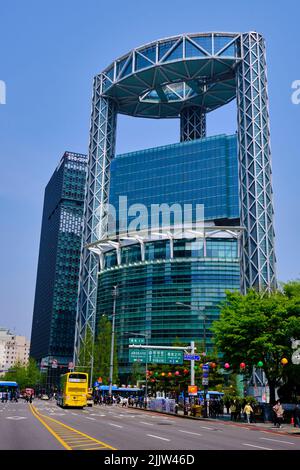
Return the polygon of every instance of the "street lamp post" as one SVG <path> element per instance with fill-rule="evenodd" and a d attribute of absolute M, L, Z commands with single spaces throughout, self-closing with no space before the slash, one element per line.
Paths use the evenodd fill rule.
<path fill-rule="evenodd" d="M 113 295 L 113 305 L 112 320 L 112 324 L 111 345 L 110 360 L 109 381 L 109 395 L 111 398 L 112 394 L 112 390 L 113 372 L 114 350 L 114 344 L 115 328 L 115 324 L 116 304 L 117 290 L 117 286 L 114 286 Z"/>

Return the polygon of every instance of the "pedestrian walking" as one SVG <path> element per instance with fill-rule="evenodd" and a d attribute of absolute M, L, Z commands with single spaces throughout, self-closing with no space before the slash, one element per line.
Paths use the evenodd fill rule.
<path fill-rule="evenodd" d="M 275 427 L 280 428 L 282 428 L 281 427 L 283 420 L 284 410 L 280 402 L 280 400 L 278 400 L 276 404 L 273 406 L 273 410 L 275 414 L 275 418 L 274 423 Z"/>
<path fill-rule="evenodd" d="M 248 402 L 245 406 L 243 411 L 246 415 L 247 423 L 250 424 L 250 421 L 251 413 L 253 413 L 253 409 L 249 403 Z"/>
<path fill-rule="evenodd" d="M 293 410 L 294 423 L 294 427 L 298 426 L 300 429 L 300 409 L 299 404 L 296 404 Z"/>
<path fill-rule="evenodd" d="M 234 399 L 234 401 L 230 406 L 229 410 L 231 415 L 231 421 L 236 421 L 236 402 Z"/>

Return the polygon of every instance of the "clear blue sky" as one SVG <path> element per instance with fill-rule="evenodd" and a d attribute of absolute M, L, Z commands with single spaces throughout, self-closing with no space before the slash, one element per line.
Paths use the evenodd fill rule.
<path fill-rule="evenodd" d="M 0 105 L 0 145 L 1 167 L 0 198 L 1 204 L 0 325 L 16 329 L 19 334 L 30 336 L 39 243 L 44 188 L 64 150 L 87 153 L 93 76 L 130 49 L 159 38 L 186 32 L 258 30 L 265 36 L 267 43 L 275 212 L 276 241 L 278 264 L 278 278 L 283 281 L 300 277 L 300 255 L 299 242 L 300 224 L 299 209 L 300 181 L 299 145 L 300 125 L 300 107 L 291 103 L 291 83 L 300 78 L 299 58 L 300 54 L 299 26 L 300 6 L 298 0 L 279 2 L 272 0 L 226 0 L 202 1 L 154 0 L 150 1 L 52 0 L 46 3 L 39 0 L 13 0 L 1 3 L 0 16 L 0 79 L 7 83 L 7 105 Z M 124 152 L 179 141 L 179 126 L 177 121 L 153 121 L 120 117 L 118 123 L 118 135 L 117 152 Z M 208 133 L 234 132 L 236 128 L 235 107 L 231 104 L 208 119 Z"/>

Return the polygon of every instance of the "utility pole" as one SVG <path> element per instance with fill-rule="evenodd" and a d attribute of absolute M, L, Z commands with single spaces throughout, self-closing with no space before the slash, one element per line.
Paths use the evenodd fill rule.
<path fill-rule="evenodd" d="M 110 361 L 109 382 L 109 396 L 112 396 L 112 391 L 113 371 L 114 351 L 114 344 L 115 328 L 115 324 L 116 304 L 117 290 L 117 286 L 114 286 L 113 295 L 113 305 L 112 320 L 112 324 L 111 345 Z"/>
<path fill-rule="evenodd" d="M 194 370 L 195 361 L 193 360 L 191 360 L 191 372 L 190 370 L 191 381 L 190 385 L 192 386 L 195 385 L 195 368 Z M 190 344 L 191 346 L 191 355 L 194 355 L 195 353 L 195 342 L 193 341 L 192 340 Z"/>

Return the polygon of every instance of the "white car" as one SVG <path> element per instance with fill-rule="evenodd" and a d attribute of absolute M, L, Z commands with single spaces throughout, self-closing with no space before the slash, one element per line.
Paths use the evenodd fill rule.
<path fill-rule="evenodd" d="M 44 394 L 41 396 L 41 400 L 49 400 L 49 396 L 46 394 Z"/>

